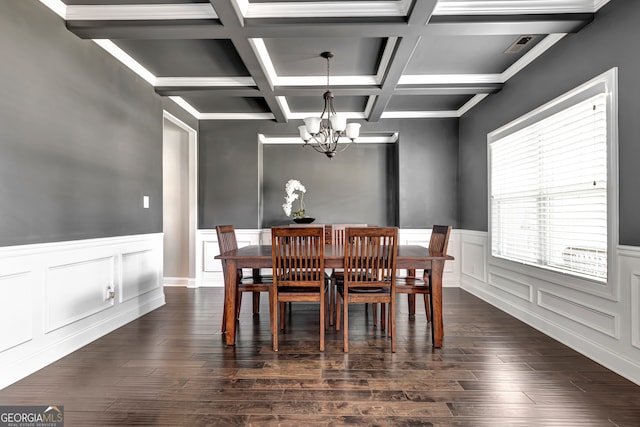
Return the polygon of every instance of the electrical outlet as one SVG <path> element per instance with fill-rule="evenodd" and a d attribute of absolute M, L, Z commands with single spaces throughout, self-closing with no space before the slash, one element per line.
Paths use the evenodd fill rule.
<path fill-rule="evenodd" d="M 111 286 L 109 286 L 105 289 L 104 296 L 104 301 L 108 301 L 116 299 L 115 298 L 115 292 Z"/>

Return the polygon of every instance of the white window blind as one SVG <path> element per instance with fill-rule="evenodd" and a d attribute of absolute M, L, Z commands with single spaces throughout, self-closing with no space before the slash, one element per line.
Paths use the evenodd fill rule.
<path fill-rule="evenodd" d="M 490 142 L 491 247 L 493 256 L 604 281 L 607 277 L 607 100 L 606 93 L 600 93 L 496 140 Z"/>

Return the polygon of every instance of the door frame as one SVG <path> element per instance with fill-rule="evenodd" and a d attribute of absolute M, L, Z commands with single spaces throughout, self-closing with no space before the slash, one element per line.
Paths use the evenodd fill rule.
<path fill-rule="evenodd" d="M 196 258 L 197 249 L 196 246 L 196 236 L 198 220 L 197 197 L 197 170 L 198 166 L 197 151 L 197 131 L 167 111 L 163 109 L 163 129 L 164 127 L 164 120 L 167 120 L 186 132 L 188 136 L 188 164 L 189 188 L 188 193 L 189 215 L 189 276 L 186 283 L 187 287 L 197 287 Z"/>

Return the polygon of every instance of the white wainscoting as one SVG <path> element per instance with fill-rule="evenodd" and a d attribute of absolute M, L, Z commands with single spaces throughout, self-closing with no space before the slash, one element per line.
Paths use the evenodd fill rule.
<path fill-rule="evenodd" d="M 137 318 L 163 305 L 165 301 L 162 283 L 163 236 L 159 233 L 142 235 L 6 247 L 0 248 L 0 356 L 0 389 L 5 387 Z"/>
<path fill-rule="evenodd" d="M 446 261 L 443 274 L 443 287 L 458 287 L 460 274 L 460 254 L 459 235 L 458 230 L 453 229 L 450 235 L 447 253 L 455 258 L 453 261 Z M 431 234 L 431 229 L 399 229 L 399 243 L 402 245 L 420 245 L 428 247 Z"/>
<path fill-rule="evenodd" d="M 219 253 L 218 241 L 215 230 L 200 229 L 197 236 L 197 254 L 196 269 L 197 273 L 196 282 L 198 286 L 206 286 L 221 287 L 225 285 L 220 261 L 214 259 Z M 458 230 L 452 230 L 448 247 L 448 254 L 453 256 L 455 260 L 446 262 L 443 279 L 443 286 L 452 287 L 459 286 L 460 271 L 459 267 L 460 263 L 459 258 L 460 250 Z M 236 235 L 239 247 L 255 244 L 271 244 L 271 238 L 270 229 L 236 229 Z M 428 246 L 431 233 L 431 229 L 400 229 L 399 234 L 400 244 L 414 244 Z M 245 274 L 250 274 L 250 270 L 246 270 Z"/>
<path fill-rule="evenodd" d="M 211 287 L 224 287 L 224 281 L 221 262 L 214 257 L 220 254 L 216 230 L 202 229 L 197 231 L 196 270 L 196 286 Z M 242 247 L 250 245 L 262 244 L 261 237 L 263 231 L 254 229 L 237 229 L 235 230 L 238 247 Z M 250 276 L 250 269 L 245 272 Z"/>
<path fill-rule="evenodd" d="M 488 233 L 460 230 L 459 234 L 461 253 L 461 264 L 460 281 L 462 288 L 468 291 L 636 383 L 640 385 L 640 248 L 619 246 L 614 256 L 613 271 L 609 271 L 610 283 L 600 284 L 571 279 L 566 276 L 546 272 L 530 267 L 517 264 L 492 260 L 489 253 Z"/>

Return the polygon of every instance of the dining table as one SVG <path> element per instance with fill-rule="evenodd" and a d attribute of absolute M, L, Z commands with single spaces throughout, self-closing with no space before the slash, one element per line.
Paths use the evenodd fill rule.
<path fill-rule="evenodd" d="M 435 348 L 441 348 L 444 335 L 442 303 L 442 280 L 445 261 L 455 259 L 451 255 L 432 252 L 426 247 L 419 245 L 398 245 L 396 264 L 397 269 L 417 270 L 424 269 L 424 279 L 428 281 L 428 270 L 431 270 L 431 298 L 433 310 L 432 315 L 432 343 Z M 237 271 L 244 268 L 253 270 L 272 267 L 272 245 L 250 245 L 219 254 L 214 258 L 226 263 L 227 271 L 225 279 L 225 315 L 226 322 L 225 341 L 227 345 L 235 345 L 236 333 L 236 286 L 238 278 Z M 344 246 L 327 244 L 325 248 L 324 261 L 325 269 L 338 268 L 344 268 Z"/>

